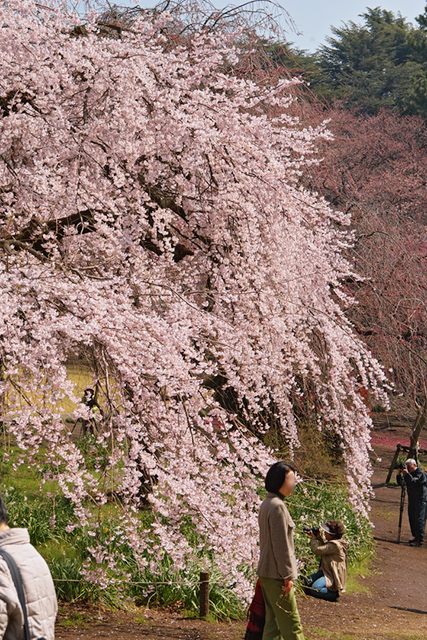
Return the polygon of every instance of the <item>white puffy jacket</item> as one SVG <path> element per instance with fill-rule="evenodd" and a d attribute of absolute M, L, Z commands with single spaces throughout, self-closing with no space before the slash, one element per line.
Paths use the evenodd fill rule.
<path fill-rule="evenodd" d="M 57 601 L 53 581 L 48 566 L 42 557 L 30 543 L 28 531 L 21 528 L 5 529 L 0 532 L 0 547 L 10 554 L 16 562 L 21 574 L 27 608 L 30 636 L 32 640 L 44 637 L 48 640 L 54 640 L 54 628 L 57 611 Z M 0 638 L 7 640 L 24 640 L 23 616 L 17 593 L 12 578 L 5 560 L 0 555 Z"/>

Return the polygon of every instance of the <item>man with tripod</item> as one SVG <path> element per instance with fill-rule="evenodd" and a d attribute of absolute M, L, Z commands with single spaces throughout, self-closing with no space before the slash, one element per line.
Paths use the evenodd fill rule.
<path fill-rule="evenodd" d="M 413 539 L 409 542 L 410 546 L 418 547 L 422 545 L 423 541 L 426 522 L 427 500 L 427 478 L 425 472 L 419 467 L 414 459 L 410 458 L 406 462 L 402 469 L 398 470 L 397 481 L 400 486 L 405 486 L 408 494 L 408 514 L 411 531 Z"/>

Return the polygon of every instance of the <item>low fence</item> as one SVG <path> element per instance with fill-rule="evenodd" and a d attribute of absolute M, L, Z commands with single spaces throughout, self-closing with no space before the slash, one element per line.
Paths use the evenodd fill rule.
<path fill-rule="evenodd" d="M 206 572 L 200 572 L 199 579 L 199 614 L 200 618 L 206 618 L 209 614 L 209 602 L 210 580 L 210 573 L 205 571 Z M 78 579 L 53 579 L 54 582 L 76 582 L 80 583 L 85 581 Z M 154 586 L 153 582 L 139 581 L 137 582 L 127 582 L 127 584 L 134 585 L 149 585 Z M 162 585 L 182 584 L 181 582 L 165 581 L 155 582 L 155 585 Z"/>

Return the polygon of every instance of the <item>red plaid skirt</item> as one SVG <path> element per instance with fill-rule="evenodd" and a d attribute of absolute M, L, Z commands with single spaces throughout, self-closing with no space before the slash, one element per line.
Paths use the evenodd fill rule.
<path fill-rule="evenodd" d="M 246 631 L 245 638 L 244 640 L 262 640 L 263 631 L 265 622 L 265 605 L 263 595 L 261 589 L 259 580 L 258 580 L 255 587 L 255 593 L 251 604 L 249 608 L 249 618 Z"/>

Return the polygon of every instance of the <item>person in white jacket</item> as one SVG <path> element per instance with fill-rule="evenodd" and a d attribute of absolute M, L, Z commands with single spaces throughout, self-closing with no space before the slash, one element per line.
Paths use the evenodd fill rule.
<path fill-rule="evenodd" d="M 21 575 L 27 610 L 29 631 L 31 640 L 37 640 L 41 638 L 48 640 L 54 640 L 55 633 L 54 629 L 57 612 L 57 600 L 54 586 L 50 571 L 45 561 L 31 544 L 27 530 L 22 528 L 9 528 L 7 513 L 4 501 L 0 494 L 0 548 L 8 553 L 15 561 Z M 0 554 L 0 638 L 7 640 L 24 640 L 24 617 L 15 586 L 11 574 L 4 558 Z"/>

